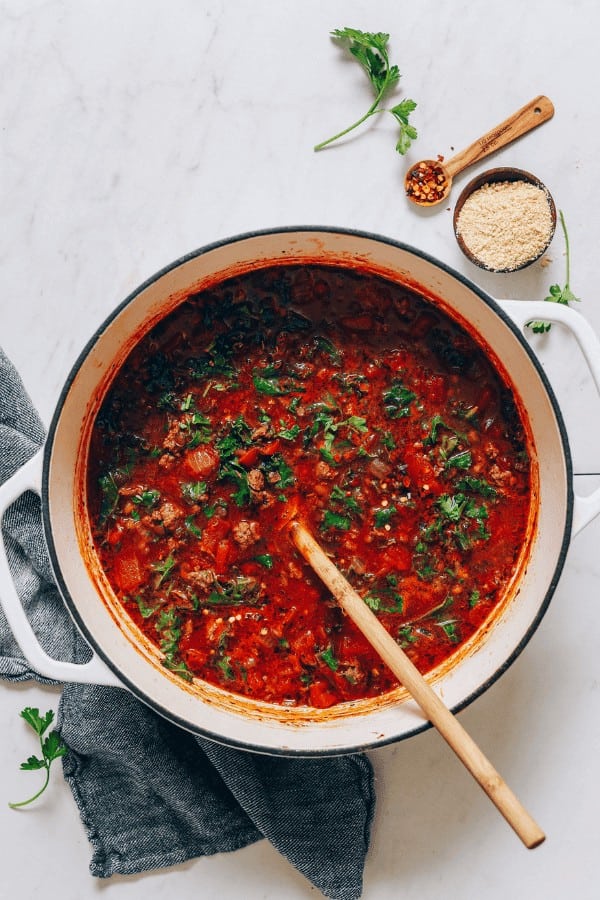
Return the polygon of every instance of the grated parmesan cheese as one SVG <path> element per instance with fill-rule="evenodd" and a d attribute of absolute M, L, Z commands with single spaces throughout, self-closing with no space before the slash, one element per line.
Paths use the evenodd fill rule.
<path fill-rule="evenodd" d="M 492 270 L 511 271 L 519 268 L 539 257 L 549 244 L 553 229 L 551 210 L 545 190 L 533 184 L 520 180 L 484 184 L 466 199 L 456 221 L 456 234 L 461 238 L 469 253 L 484 266 Z"/>

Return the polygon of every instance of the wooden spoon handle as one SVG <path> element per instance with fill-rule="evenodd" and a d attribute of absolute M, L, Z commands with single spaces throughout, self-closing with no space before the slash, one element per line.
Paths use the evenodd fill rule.
<path fill-rule="evenodd" d="M 329 558 L 307 529 L 297 521 L 290 524 L 290 535 L 297 549 L 332 593 L 341 606 L 403 685 L 474 777 L 526 846 L 531 849 L 543 842 L 546 836 L 479 748 L 425 680 L 418 670 Z"/>
<path fill-rule="evenodd" d="M 448 160 L 444 165 L 448 175 L 452 178 L 464 169 L 510 143 L 524 134 L 535 128 L 552 117 L 554 113 L 554 107 L 552 103 L 547 97 L 540 95 L 474 142 L 468 147 Z"/>

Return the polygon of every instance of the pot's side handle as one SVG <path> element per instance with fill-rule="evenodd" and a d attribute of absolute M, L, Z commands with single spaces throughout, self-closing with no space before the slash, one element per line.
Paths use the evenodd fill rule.
<path fill-rule="evenodd" d="M 43 676 L 61 682 L 74 682 L 123 687 L 122 683 L 95 653 L 85 665 L 52 659 L 42 648 L 24 611 L 10 572 L 4 538 L 0 529 L 0 602 L 11 630 L 25 657 L 34 670 Z M 19 497 L 28 490 L 41 494 L 43 452 L 41 450 L 0 487 L 0 524 L 8 507 Z"/>
<path fill-rule="evenodd" d="M 541 320 L 563 325 L 574 335 L 588 365 L 598 392 L 600 393 L 600 341 L 589 323 L 580 313 L 569 307 L 544 301 L 524 301 L 507 300 L 499 302 L 502 308 L 522 330 L 531 320 Z M 600 487 L 587 496 L 575 495 L 572 530 L 573 536 L 580 531 L 600 513 Z"/>

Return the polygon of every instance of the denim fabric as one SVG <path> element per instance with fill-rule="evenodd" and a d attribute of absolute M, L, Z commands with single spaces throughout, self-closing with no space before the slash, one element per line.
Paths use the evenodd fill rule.
<path fill-rule="evenodd" d="M 197 737 L 170 724 L 123 689 L 72 684 L 63 687 L 57 725 L 69 750 L 62 764 L 93 850 L 90 873 L 103 878 L 117 873 L 132 874 L 180 863 L 195 857 L 238 849 L 264 837 L 328 898 L 355 900 L 361 895 L 363 870 L 375 800 L 372 768 L 365 755 L 320 759 L 273 757 L 237 750 Z M 13 578 L 32 625 L 46 651 L 57 658 L 80 662 L 89 657 L 89 650 L 70 619 L 54 583 L 42 532 L 39 497 L 27 492 L 7 511 L 2 526 Z M 0 349 L 0 484 L 30 458 L 43 441 L 44 431 L 15 370 Z M 10 680 L 43 679 L 29 668 L 13 638 L 0 609 L 0 676 Z"/>

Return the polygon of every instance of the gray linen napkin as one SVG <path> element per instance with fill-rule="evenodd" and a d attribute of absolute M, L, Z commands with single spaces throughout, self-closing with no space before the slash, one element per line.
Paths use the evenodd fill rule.
<path fill-rule="evenodd" d="M 229 748 L 195 736 L 168 723 L 127 692 L 116 688 L 71 684 L 63 687 L 57 724 L 68 750 L 62 765 L 93 849 L 90 872 L 98 877 L 136 873 L 176 864 L 194 857 L 238 849 L 264 837 L 326 896 L 340 900 L 355 900 L 361 895 L 363 870 L 375 800 L 372 767 L 364 754 L 324 759 L 271 757 Z M 55 586 L 43 538 L 39 498 L 29 491 L 9 508 L 2 524 L 11 570 L 23 605 L 44 649 L 56 658 L 79 662 L 87 660 L 90 652 L 71 620 Z M 36 452 L 44 438 L 44 429 L 24 390 L 18 374 L 0 348 L 0 484 Z M 29 669 L 0 609 L 0 676 L 11 681 L 46 680 Z"/>

